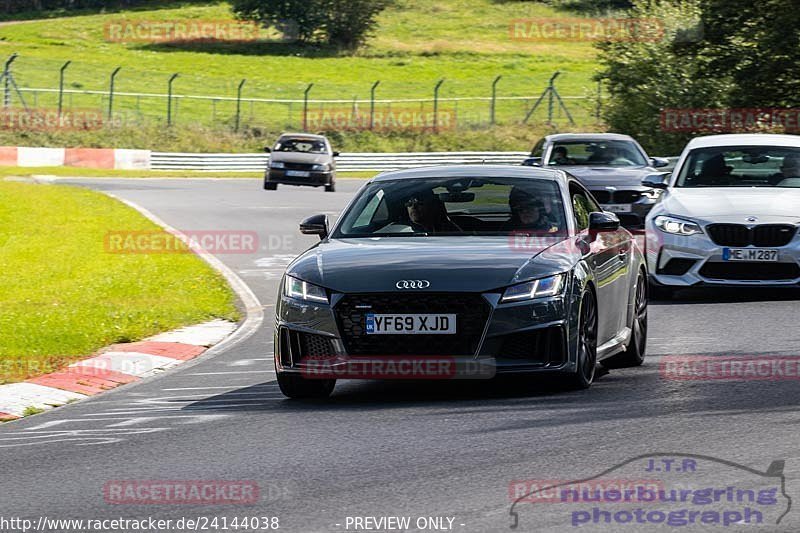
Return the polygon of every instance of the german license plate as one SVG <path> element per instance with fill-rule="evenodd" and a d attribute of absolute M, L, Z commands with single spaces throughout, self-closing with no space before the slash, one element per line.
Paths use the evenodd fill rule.
<path fill-rule="evenodd" d="M 632 208 L 632 204 L 607 204 L 602 206 L 604 210 L 609 212 L 616 213 L 627 213 L 631 212 Z"/>
<path fill-rule="evenodd" d="M 739 248 L 723 248 L 723 260 L 727 261 L 742 262 L 778 262 L 779 258 L 779 251 L 774 249 L 763 249 L 747 248 L 743 249 Z"/>
<path fill-rule="evenodd" d="M 287 170 L 286 172 L 286 176 L 289 177 L 310 177 L 310 172 L 306 171 Z"/>
<path fill-rule="evenodd" d="M 366 317 L 366 334 L 456 334 L 456 314 L 380 314 L 368 313 Z"/>

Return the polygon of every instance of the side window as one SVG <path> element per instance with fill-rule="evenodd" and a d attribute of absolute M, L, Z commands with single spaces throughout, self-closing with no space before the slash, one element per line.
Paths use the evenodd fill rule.
<path fill-rule="evenodd" d="M 591 198 L 589 194 L 581 187 L 573 183 L 569 189 L 572 202 L 576 225 L 577 230 L 580 232 L 588 229 L 589 225 L 589 213 L 603 211 Z"/>
<path fill-rule="evenodd" d="M 372 197 L 357 218 L 353 225 L 353 229 L 363 228 L 377 222 L 387 222 L 389 217 L 388 208 L 384 199 L 383 191 L 379 191 L 376 195 Z"/>
<path fill-rule="evenodd" d="M 544 138 L 541 138 L 534 147 L 530 155 L 532 157 L 543 157 L 543 151 L 545 140 Z"/>

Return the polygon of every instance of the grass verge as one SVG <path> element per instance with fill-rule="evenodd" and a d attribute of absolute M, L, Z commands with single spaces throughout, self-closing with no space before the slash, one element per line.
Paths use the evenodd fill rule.
<path fill-rule="evenodd" d="M 134 341 L 167 330 L 215 318 L 238 320 L 235 296 L 221 276 L 194 254 L 142 254 L 122 255 L 106 253 L 103 238 L 109 230 L 134 231 L 159 231 L 159 227 L 147 220 L 134 210 L 100 193 L 68 187 L 0 182 L 0 332 L 0 383 L 19 381 L 35 375 L 49 372 L 113 343 Z"/>

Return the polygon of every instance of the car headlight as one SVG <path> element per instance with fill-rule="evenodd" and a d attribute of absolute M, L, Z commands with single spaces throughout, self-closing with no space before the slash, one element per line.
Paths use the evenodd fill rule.
<path fill-rule="evenodd" d="M 525 300 L 555 296 L 561 293 L 564 287 L 565 274 L 559 274 L 553 276 L 512 286 L 506 289 L 501 300 L 501 303 L 520 301 Z"/>
<path fill-rule="evenodd" d="M 322 303 L 329 303 L 328 297 L 326 292 L 323 288 L 287 275 L 283 285 L 283 294 L 288 297 L 294 298 L 300 300 Z"/>
<path fill-rule="evenodd" d="M 312 166 L 312 171 L 324 172 L 330 170 L 330 169 L 329 165 L 325 164 L 316 164 Z"/>
<path fill-rule="evenodd" d="M 698 224 L 693 222 L 668 216 L 657 216 L 654 221 L 655 225 L 663 232 L 678 235 L 687 236 L 704 233 Z"/>
<path fill-rule="evenodd" d="M 283 162 L 270 162 L 270 168 L 281 169 L 283 169 L 285 166 Z"/>
<path fill-rule="evenodd" d="M 642 195 L 646 198 L 654 200 L 658 200 L 664 191 L 663 189 L 652 189 L 642 193 Z"/>

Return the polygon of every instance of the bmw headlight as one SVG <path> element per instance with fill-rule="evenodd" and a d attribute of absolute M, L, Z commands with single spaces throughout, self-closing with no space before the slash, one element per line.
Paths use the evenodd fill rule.
<path fill-rule="evenodd" d="M 328 297 L 325 290 L 321 287 L 309 283 L 290 276 L 286 276 L 283 285 L 283 294 L 288 297 L 294 298 L 300 300 L 318 303 L 329 303 Z"/>
<path fill-rule="evenodd" d="M 270 162 L 270 168 L 281 169 L 283 169 L 285 166 L 283 162 Z"/>
<path fill-rule="evenodd" d="M 668 216 L 657 216 L 654 221 L 655 225 L 662 231 L 666 233 L 685 236 L 689 236 L 703 233 L 701 227 L 697 224 L 693 222 Z"/>
<path fill-rule="evenodd" d="M 505 303 L 539 298 L 550 297 L 558 295 L 563 291 L 565 278 L 564 274 L 557 275 L 512 286 L 506 289 L 500 303 Z"/>
<path fill-rule="evenodd" d="M 325 164 L 314 164 L 312 167 L 311 171 L 324 172 L 330 170 L 330 169 L 329 165 Z"/>

